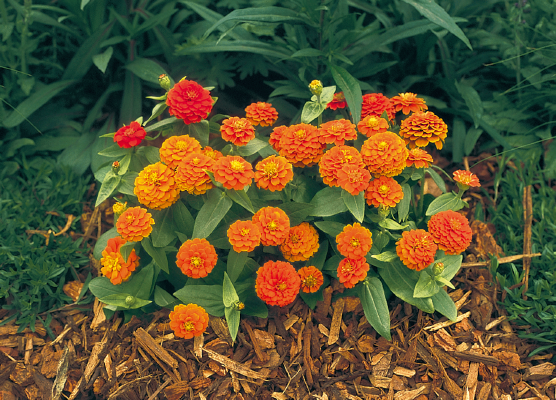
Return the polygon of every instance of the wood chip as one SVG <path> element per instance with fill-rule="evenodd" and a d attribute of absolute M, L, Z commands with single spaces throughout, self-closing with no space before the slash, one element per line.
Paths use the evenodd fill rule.
<path fill-rule="evenodd" d="M 497 366 L 500 364 L 499 360 L 495 357 L 484 355 L 478 354 L 471 352 L 463 352 L 455 351 L 451 353 L 454 357 L 474 362 L 482 363 L 486 365 Z"/>
<path fill-rule="evenodd" d="M 138 328 L 133 334 L 136 338 L 138 342 L 147 352 L 152 353 L 158 358 L 173 368 L 178 368 L 178 362 L 163 348 L 154 340 L 150 334 L 146 332 L 143 328 Z"/>
<path fill-rule="evenodd" d="M 200 358 L 202 357 L 202 353 L 204 342 L 204 335 L 194 336 L 194 353 L 196 357 Z"/>
<path fill-rule="evenodd" d="M 416 373 L 416 371 L 411 369 L 409 369 L 399 366 L 397 366 L 393 371 L 393 373 L 397 375 L 402 376 L 409 378 L 413 377 Z"/>
<path fill-rule="evenodd" d="M 554 364 L 547 362 L 542 364 L 541 364 L 527 368 L 523 376 L 523 380 L 538 380 L 549 377 L 553 376 L 552 374 L 555 368 Z"/>
<path fill-rule="evenodd" d="M 286 330 L 289 330 L 300 318 L 296 315 L 292 315 L 283 323 Z"/>
<path fill-rule="evenodd" d="M 395 394 L 394 396 L 394 400 L 413 400 L 419 396 L 419 395 L 425 391 L 425 387 L 424 386 L 417 389 L 411 390 L 400 391 Z"/>
<path fill-rule="evenodd" d="M 497 318 L 486 325 L 485 330 L 487 331 L 491 329 L 507 319 L 507 317 L 506 316 L 502 316 L 498 318 Z"/>
<path fill-rule="evenodd" d="M 335 302 L 334 307 L 334 311 L 328 339 L 328 344 L 329 346 L 337 342 L 339 338 L 340 327 L 342 322 L 342 317 L 344 306 L 344 299 L 340 298 Z"/>
<path fill-rule="evenodd" d="M 253 379 L 266 379 L 268 375 L 258 372 L 252 370 L 248 368 L 242 364 L 232 360 L 229 358 L 221 355 L 211 350 L 204 348 L 203 351 L 207 353 L 210 358 L 222 364 L 222 365 L 230 370 Z"/>
<path fill-rule="evenodd" d="M 474 362 L 470 364 L 469 371 L 467 376 L 466 383 L 463 390 L 464 392 L 464 400 L 474 400 L 476 395 L 477 385 L 478 372 L 479 368 L 479 363 Z"/>
<path fill-rule="evenodd" d="M 469 311 L 468 313 L 462 314 L 457 317 L 455 321 L 448 321 L 442 322 L 422 328 L 426 331 L 435 331 L 446 327 L 461 321 L 465 318 L 467 318 L 471 316 L 471 312 Z"/>

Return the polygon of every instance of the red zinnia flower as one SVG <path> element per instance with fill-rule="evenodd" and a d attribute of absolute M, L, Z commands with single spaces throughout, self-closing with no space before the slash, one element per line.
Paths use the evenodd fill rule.
<path fill-rule="evenodd" d="M 373 93 L 369 94 L 363 95 L 363 100 L 362 107 L 361 118 L 365 118 L 367 116 L 372 116 L 381 117 L 384 112 L 386 112 L 389 120 L 393 120 L 395 116 L 394 108 L 390 100 L 385 96 L 380 93 Z"/>
<path fill-rule="evenodd" d="M 113 140 L 117 143 L 119 147 L 124 148 L 130 148 L 138 145 L 146 136 L 146 131 L 137 121 L 132 121 L 129 126 L 125 126 L 119 129 L 115 134 Z"/>
<path fill-rule="evenodd" d="M 445 251 L 446 254 L 453 255 L 460 254 L 470 245 L 472 238 L 472 231 L 466 217 L 458 213 L 451 210 L 447 210 L 438 213 L 432 216 L 428 223 L 429 232 L 432 236 L 440 249 Z"/>
<path fill-rule="evenodd" d="M 346 107 L 347 106 L 347 102 L 343 93 L 344 92 L 338 92 L 333 95 L 333 100 L 329 103 L 327 104 L 327 108 L 334 110 L 338 109 L 338 108 L 342 109 Z"/>
<path fill-rule="evenodd" d="M 309 266 L 301 268 L 298 272 L 301 280 L 301 289 L 306 293 L 313 293 L 319 290 L 324 281 L 322 272 L 314 266 Z"/>
<path fill-rule="evenodd" d="M 258 269 L 256 281 L 256 293 L 259 298 L 269 305 L 285 306 L 292 303 L 299 292 L 301 284 L 301 279 L 295 269 L 290 263 L 281 261 L 268 261 Z"/>
<path fill-rule="evenodd" d="M 206 330 L 208 326 L 209 317 L 205 309 L 195 304 L 191 304 L 185 305 L 181 304 L 175 306 L 173 311 L 169 314 L 170 322 L 170 327 L 174 332 L 176 336 L 186 339 L 190 339 L 196 336 L 201 336 Z"/>
<path fill-rule="evenodd" d="M 434 242 L 433 238 L 429 233 L 422 229 L 416 229 L 402 232 L 402 237 L 396 244 L 396 251 L 402 262 L 409 268 L 413 270 L 420 271 L 428 267 L 433 262 L 437 250 L 437 246 Z"/>
<path fill-rule="evenodd" d="M 346 258 L 341 261 L 338 266 L 337 273 L 340 283 L 343 283 L 346 288 L 352 288 L 359 282 L 365 279 L 370 268 L 370 265 L 367 263 L 365 257 L 357 259 L 352 259 Z"/>
<path fill-rule="evenodd" d="M 169 108 L 169 114 L 183 120 L 185 124 L 197 123 L 207 118 L 213 107 L 213 101 L 210 92 L 194 81 L 182 80 L 175 84 L 173 88 L 168 91 L 166 102 Z"/>
<path fill-rule="evenodd" d="M 272 126 L 278 118 L 278 113 L 274 107 L 272 107 L 272 104 L 263 102 L 256 102 L 258 103 L 253 103 L 246 107 L 246 118 L 255 126 L 259 125 L 262 126 Z"/>

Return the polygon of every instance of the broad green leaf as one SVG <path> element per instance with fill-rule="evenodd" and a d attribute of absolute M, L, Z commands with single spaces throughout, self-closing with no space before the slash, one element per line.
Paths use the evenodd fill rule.
<path fill-rule="evenodd" d="M 454 302 L 447 293 L 443 290 L 439 290 L 432 298 L 432 300 L 435 310 L 439 312 L 445 316 L 452 321 L 455 321 L 457 318 L 457 309 Z"/>
<path fill-rule="evenodd" d="M 374 231 L 373 234 L 373 248 L 377 249 L 379 253 L 386 245 L 387 245 L 390 239 L 387 233 Z"/>
<path fill-rule="evenodd" d="M 375 277 L 365 278 L 362 284 L 359 285 L 359 295 L 366 319 L 377 332 L 380 335 L 388 340 L 391 340 L 390 329 L 390 318 L 388 306 L 381 281 Z"/>
<path fill-rule="evenodd" d="M 150 237 L 152 241 L 153 246 L 158 248 L 167 246 L 176 237 L 175 232 L 174 217 L 171 208 L 166 208 L 159 211 L 155 210 L 151 211 L 155 223 L 152 230 Z"/>
<path fill-rule="evenodd" d="M 9 158 L 15 155 L 16 151 L 22 147 L 32 145 L 30 146 L 35 145 L 35 143 L 32 139 L 26 138 L 22 138 L 10 141 L 9 140 L 4 150 L 5 151 L 4 155 L 5 159 Z"/>
<path fill-rule="evenodd" d="M 372 255 L 371 257 L 379 261 L 386 262 L 391 262 L 399 258 L 397 254 L 393 252 L 388 251 L 376 255 Z"/>
<path fill-rule="evenodd" d="M 472 152 L 479 138 L 484 131 L 482 130 L 484 129 L 478 129 L 471 127 L 467 132 L 464 142 L 464 147 L 465 155 L 469 156 Z"/>
<path fill-rule="evenodd" d="M 132 251 L 134 250 L 137 243 L 138 242 L 126 242 L 120 249 L 120 253 L 125 261 L 126 262 L 127 262 Z"/>
<path fill-rule="evenodd" d="M 189 304 L 191 303 L 196 304 L 202 307 L 211 315 L 219 317 L 224 316 L 223 291 L 223 285 L 189 285 L 189 284 L 174 293 L 174 296 L 181 300 L 182 304 Z"/>
<path fill-rule="evenodd" d="M 431 216 L 436 214 L 442 211 L 451 210 L 456 211 L 462 209 L 465 205 L 459 197 L 453 193 L 446 193 L 433 200 L 427 209 L 426 216 Z"/>
<path fill-rule="evenodd" d="M 251 201 L 247 195 L 244 190 L 225 189 L 227 196 L 235 202 L 240 205 L 247 210 L 254 214 L 256 212 L 255 211 L 251 202 Z"/>
<path fill-rule="evenodd" d="M 154 291 L 154 301 L 159 307 L 163 307 L 168 308 L 172 310 L 174 306 L 178 304 L 178 299 L 177 299 L 165 290 L 161 288 L 157 284 Z"/>
<path fill-rule="evenodd" d="M 401 201 L 397 204 L 398 218 L 398 222 L 403 223 L 407 217 L 409 213 L 410 204 L 412 195 L 412 191 L 410 186 L 406 183 L 402 185 L 403 197 Z"/>
<path fill-rule="evenodd" d="M 228 212 L 232 205 L 232 200 L 221 191 L 215 188 L 207 192 L 207 200 L 202 207 L 196 218 L 192 238 L 204 238 L 208 237 Z"/>
<path fill-rule="evenodd" d="M 344 190 L 342 192 L 342 197 L 346 206 L 348 209 L 356 219 L 358 221 L 361 223 L 363 222 L 365 211 L 365 204 L 364 191 L 360 192 L 358 195 L 354 196 Z"/>
<path fill-rule="evenodd" d="M 444 265 L 444 269 L 440 276 L 449 281 L 455 276 L 460 269 L 463 257 L 462 255 L 444 255 L 444 256 L 436 260 L 435 263 L 442 262 Z"/>
<path fill-rule="evenodd" d="M 325 54 L 320 50 L 312 48 L 306 48 L 297 51 L 291 55 L 292 58 L 297 57 L 312 57 L 325 56 Z"/>
<path fill-rule="evenodd" d="M 312 216 L 325 217 L 335 215 L 347 211 L 348 209 L 342 198 L 342 193 L 343 189 L 335 187 L 326 187 L 318 192 L 309 203 L 315 206 L 310 215 Z"/>
<path fill-rule="evenodd" d="M 171 207 L 175 224 L 177 229 L 189 237 L 192 237 L 195 220 L 187 208 L 180 199 Z"/>
<path fill-rule="evenodd" d="M 461 163 L 463 159 L 463 155 L 464 145 L 466 134 L 465 124 L 463 120 L 459 117 L 455 117 L 453 122 L 452 135 L 452 161 L 455 163 Z"/>
<path fill-rule="evenodd" d="M 140 79 L 129 70 L 125 71 L 123 94 L 122 96 L 119 120 L 121 124 L 126 125 L 135 120 L 142 112 L 142 87 Z"/>
<path fill-rule="evenodd" d="M 320 270 L 322 270 L 323 267 L 325 262 L 328 251 L 328 240 L 325 240 L 319 244 L 319 248 L 316 254 L 313 255 L 310 259 L 306 261 L 305 266 L 313 266 Z"/>
<path fill-rule="evenodd" d="M 456 24 L 450 15 L 440 6 L 433 0 L 402 0 L 406 3 L 415 7 L 420 14 L 432 22 L 444 28 L 464 42 L 471 51 L 473 49 L 468 39 L 460 28 Z"/>
<path fill-rule="evenodd" d="M 328 271 L 336 271 L 342 259 L 343 258 L 337 255 L 334 255 L 326 261 L 323 267 L 323 270 Z"/>
<path fill-rule="evenodd" d="M 391 219 L 384 219 L 379 222 L 379 226 L 385 229 L 392 230 L 400 230 L 404 229 L 409 225 L 401 225 Z"/>
<path fill-rule="evenodd" d="M 443 193 L 447 193 L 447 189 L 444 181 L 442 178 L 434 169 L 430 168 L 426 168 L 425 171 L 427 173 L 431 176 L 433 180 Z"/>
<path fill-rule="evenodd" d="M 288 216 L 290 220 L 290 226 L 296 226 L 300 224 L 305 221 L 315 208 L 315 205 L 308 203 L 287 202 L 277 205 L 277 207 L 283 210 Z"/>
<path fill-rule="evenodd" d="M 331 221 L 316 221 L 315 220 L 314 225 L 322 231 L 326 233 L 334 238 L 336 238 L 337 235 L 341 233 L 346 225 L 342 223 Z"/>
<path fill-rule="evenodd" d="M 240 312 L 243 314 L 257 317 L 262 318 L 268 318 L 268 308 L 266 304 L 261 300 L 257 297 L 253 295 L 248 300 L 245 304 L 245 308 Z"/>
<path fill-rule="evenodd" d="M 416 285 L 414 290 L 413 297 L 418 298 L 427 298 L 432 296 L 436 294 L 441 288 L 436 282 L 433 276 L 430 275 L 427 271 L 423 270 L 423 271 L 419 272 L 419 279 Z"/>
<path fill-rule="evenodd" d="M 143 124 L 144 125 L 145 125 L 154 119 L 159 117 L 165 111 L 168 106 L 165 102 L 161 102 L 156 104 L 153 108 L 151 115 Z M 148 141 L 149 137 L 149 136 L 145 137 Z"/>
<path fill-rule="evenodd" d="M 104 149 L 98 153 L 98 154 L 102 156 L 114 158 L 115 157 L 121 157 L 131 153 L 131 149 L 128 149 L 122 148 L 116 143 L 115 143 L 109 147 Z"/>
<path fill-rule="evenodd" d="M 93 255 L 96 260 L 100 260 L 102 257 L 102 253 L 105 249 L 107 245 L 108 240 L 116 237 L 120 235 L 117 231 L 116 227 L 114 227 L 109 230 L 103 233 L 97 241 L 96 241 L 93 253 Z"/>
<path fill-rule="evenodd" d="M 176 55 L 186 55 L 202 53 L 229 52 L 245 52 L 259 54 L 265 56 L 282 59 L 286 59 L 291 56 L 291 52 L 284 48 L 279 47 L 275 44 L 260 42 L 253 40 L 244 40 L 224 41 L 224 40 L 217 43 L 204 43 L 194 46 L 178 47 L 176 51 Z"/>
<path fill-rule="evenodd" d="M 104 201 L 110 197 L 116 189 L 120 182 L 122 178 L 121 176 L 117 176 L 112 173 L 110 176 L 111 170 L 106 176 L 100 188 L 95 205 L 97 207 Z"/>
<path fill-rule="evenodd" d="M 352 115 L 353 123 L 358 124 L 361 118 L 362 100 L 362 94 L 360 86 L 357 80 L 341 67 L 329 64 L 334 81 L 341 91 L 343 91 L 345 97 L 350 111 Z"/>
<path fill-rule="evenodd" d="M 223 287 L 223 303 L 225 307 L 231 307 L 235 303 L 239 301 L 239 298 L 232 282 L 226 272 L 224 272 Z"/>
<path fill-rule="evenodd" d="M 110 46 L 102 53 L 96 55 L 92 57 L 92 60 L 95 65 L 103 74 L 105 73 L 107 66 L 112 56 L 113 52 L 113 48 L 114 47 Z"/>
<path fill-rule="evenodd" d="M 248 253 L 246 251 L 242 252 L 237 252 L 232 249 L 231 248 L 228 254 L 227 265 L 227 275 L 232 282 L 235 282 L 242 272 L 248 257 Z"/>
<path fill-rule="evenodd" d="M 226 321 L 228 325 L 229 332 L 233 342 L 235 342 L 237 335 L 239 327 L 240 319 L 240 311 L 235 307 L 225 307 L 225 315 Z"/>
<path fill-rule="evenodd" d="M 209 142 L 209 121 L 205 120 L 200 121 L 200 122 L 188 125 L 189 135 L 197 139 L 203 147 L 208 146 Z"/>
<path fill-rule="evenodd" d="M 224 16 L 216 12 L 193 1 L 187 1 L 181 0 L 178 2 L 185 4 L 198 14 L 209 23 L 213 24 L 221 20 Z M 237 26 L 237 23 L 230 21 L 229 22 L 222 24 L 218 27 L 219 31 L 227 33 L 230 36 L 237 40 L 242 39 L 248 39 L 252 38 L 252 35 L 244 29 L 232 29 Z"/>
<path fill-rule="evenodd" d="M 455 290 L 455 286 L 452 283 L 441 276 L 435 276 L 434 279 L 441 284 L 439 285 L 442 286 L 447 286 L 454 290 Z"/>
<path fill-rule="evenodd" d="M 149 126 L 144 128 L 146 132 L 149 132 L 161 130 L 164 128 L 169 126 L 177 122 L 179 120 L 175 117 L 169 117 Z"/>
<path fill-rule="evenodd" d="M 250 141 L 244 146 L 238 147 L 237 150 L 239 155 L 245 157 L 252 155 L 256 153 L 260 150 L 268 146 L 268 142 L 266 142 L 260 139 L 256 138 L 255 138 Z"/>
<path fill-rule="evenodd" d="M 144 147 L 140 147 L 137 151 L 137 154 L 142 155 L 146 157 L 149 163 L 153 164 L 158 162 L 160 161 L 160 157 L 159 148 L 152 146 L 142 146 Z"/>
<path fill-rule="evenodd" d="M 312 101 L 307 101 L 304 106 L 301 115 L 301 122 L 308 124 L 319 116 L 326 108 L 326 104 Z"/>
<path fill-rule="evenodd" d="M 152 243 L 150 237 L 142 239 L 141 244 L 144 250 L 151 256 L 153 260 L 160 269 L 169 274 L 168 261 L 167 256 L 165 250 L 162 248 L 155 248 Z"/>
<path fill-rule="evenodd" d="M 118 191 L 123 194 L 126 194 L 131 196 L 135 196 L 134 191 L 135 180 L 138 175 L 138 173 L 134 172 L 130 172 L 126 174 L 125 174 L 122 179 L 120 184 L 118 187 Z"/>
<path fill-rule="evenodd" d="M 133 274 L 129 280 L 118 285 L 113 285 L 108 278 L 102 277 L 94 278 L 89 284 L 89 289 L 97 298 L 101 298 L 116 294 L 126 294 L 141 299 L 149 299 L 153 283 L 156 278 L 152 264 Z"/>
<path fill-rule="evenodd" d="M 472 87 L 462 82 L 458 83 L 456 80 L 455 85 L 458 91 L 463 98 L 466 104 L 469 109 L 469 113 L 473 120 L 475 125 L 475 129 L 479 127 L 480 123 L 484 110 L 480 97 L 476 90 Z"/>

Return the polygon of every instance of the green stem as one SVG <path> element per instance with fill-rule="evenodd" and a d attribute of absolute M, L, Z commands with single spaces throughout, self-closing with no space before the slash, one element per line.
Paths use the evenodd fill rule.
<path fill-rule="evenodd" d="M 420 181 L 420 196 L 418 206 L 418 210 L 417 217 L 420 218 L 422 217 L 424 205 L 424 195 L 425 181 L 425 177 L 424 174 Z"/>
<path fill-rule="evenodd" d="M 318 116 L 317 121 L 317 127 L 320 128 L 320 126 L 322 123 L 322 114 L 321 112 Z M 320 101 L 321 96 L 320 95 L 316 95 L 317 99 L 317 103 L 321 104 L 320 103 L 321 99 Z"/>

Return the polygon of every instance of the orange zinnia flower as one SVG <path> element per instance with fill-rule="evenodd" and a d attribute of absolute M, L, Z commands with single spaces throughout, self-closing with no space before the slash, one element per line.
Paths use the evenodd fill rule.
<path fill-rule="evenodd" d="M 414 230 L 406 231 L 402 232 L 402 237 L 396 244 L 396 251 L 402 262 L 410 269 L 420 271 L 428 267 L 433 262 L 437 250 L 437 246 L 434 242 L 433 238 L 429 233 L 422 229 L 416 229 Z"/>
<path fill-rule="evenodd" d="M 478 177 L 473 173 L 469 171 L 463 170 L 456 170 L 453 174 L 454 181 L 462 185 L 466 189 L 470 187 L 481 187 Z"/>
<path fill-rule="evenodd" d="M 339 186 L 338 181 L 338 173 L 344 165 L 353 165 L 363 169 L 365 165 L 361 156 L 355 147 L 345 146 L 335 146 L 330 149 L 324 154 L 319 162 L 319 172 L 325 184 L 332 186 Z"/>
<path fill-rule="evenodd" d="M 338 92 L 333 95 L 333 100 L 327 104 L 327 108 L 334 110 L 338 109 L 338 108 L 342 109 L 346 107 L 347 106 L 347 102 L 343 93 L 344 92 Z"/>
<path fill-rule="evenodd" d="M 375 135 L 365 141 L 361 149 L 361 153 L 364 163 L 368 166 L 369 172 L 375 176 L 386 176 L 390 177 L 399 175 L 406 166 L 406 161 L 408 157 L 408 151 L 403 140 L 393 132 L 383 132 Z"/>
<path fill-rule="evenodd" d="M 378 208 L 381 204 L 386 207 L 395 207 L 404 197 L 402 186 L 392 178 L 382 176 L 370 182 L 370 184 L 365 193 L 365 197 L 369 206 L 373 205 L 374 207 Z"/>
<path fill-rule="evenodd" d="M 214 247 L 205 239 L 195 238 L 184 242 L 180 247 L 177 256 L 176 264 L 184 274 L 194 279 L 206 277 L 213 269 L 217 262 L 217 254 Z"/>
<path fill-rule="evenodd" d="M 324 281 L 322 272 L 314 266 L 308 266 L 302 268 L 298 271 L 301 281 L 301 289 L 306 293 L 313 293 L 319 290 L 322 285 Z"/>
<path fill-rule="evenodd" d="M 256 287 L 255 287 L 257 296 L 267 304 L 270 305 L 285 306 L 292 303 L 299 292 L 301 284 L 301 280 L 295 269 L 290 263 L 281 261 L 268 261 L 257 270 Z"/>
<path fill-rule="evenodd" d="M 168 91 L 166 101 L 169 108 L 169 114 L 183 120 L 185 124 L 197 123 L 207 118 L 212 109 L 214 102 L 209 92 L 196 82 L 187 80 L 182 80 L 175 84 L 173 88 Z"/>
<path fill-rule="evenodd" d="M 370 268 L 370 265 L 367 263 L 365 258 L 354 259 L 346 258 L 341 261 L 338 266 L 337 273 L 340 283 L 343 283 L 346 288 L 352 288 L 359 282 L 365 279 Z"/>
<path fill-rule="evenodd" d="M 257 225 L 250 220 L 244 221 L 239 220 L 230 225 L 227 231 L 227 235 L 230 243 L 233 247 L 234 251 L 238 252 L 251 252 L 261 243 L 261 233 Z"/>
<path fill-rule="evenodd" d="M 139 202 L 149 208 L 156 210 L 160 210 L 169 207 L 179 199 L 180 193 L 175 181 L 174 171 L 170 168 L 160 162 L 144 167 L 135 180 L 134 185 L 134 193 L 138 198 Z"/>
<path fill-rule="evenodd" d="M 337 182 L 340 187 L 350 193 L 351 195 L 356 196 L 362 191 L 365 191 L 369 185 L 369 182 L 371 178 L 369 171 L 362 167 L 348 164 L 344 164 L 337 174 Z"/>
<path fill-rule="evenodd" d="M 362 107 L 361 118 L 364 118 L 370 115 L 371 116 L 381 117 L 384 112 L 386 112 L 389 120 L 393 120 L 395 116 L 394 108 L 391 102 L 387 97 L 380 93 L 373 93 L 371 94 L 367 94 L 362 96 L 363 100 Z"/>
<path fill-rule="evenodd" d="M 418 95 L 411 93 L 407 92 L 398 94 L 398 96 L 394 96 L 391 100 L 396 112 L 401 110 L 405 116 L 412 112 L 417 112 L 424 111 L 428 109 L 428 107 L 423 99 L 415 97 Z"/>
<path fill-rule="evenodd" d="M 326 144 L 319 142 L 319 132 L 316 126 L 302 123 L 290 127 L 284 131 L 279 143 L 280 155 L 284 157 L 296 167 L 309 167 L 315 165 L 323 155 Z"/>
<path fill-rule="evenodd" d="M 181 160 L 191 153 L 201 151 L 201 145 L 196 139 L 187 135 L 183 135 L 179 136 L 171 136 L 164 141 L 159 151 L 161 160 L 163 162 L 172 169 L 175 170 Z"/>
<path fill-rule="evenodd" d="M 402 121 L 399 134 L 411 148 L 420 147 L 424 147 L 430 143 L 434 143 L 437 149 L 440 150 L 443 148 L 443 143 L 447 136 L 447 126 L 442 119 L 431 112 L 418 112 L 411 115 Z"/>
<path fill-rule="evenodd" d="M 338 251 L 345 257 L 352 259 L 358 259 L 366 256 L 366 255 L 370 250 L 372 246 L 372 234 L 369 230 L 358 223 L 354 223 L 353 225 L 346 225 L 341 233 L 336 236 L 336 240 Z"/>
<path fill-rule="evenodd" d="M 371 137 L 376 134 L 388 131 L 389 125 L 387 121 L 383 118 L 378 117 L 369 115 L 360 121 L 357 126 L 358 131 L 367 137 Z"/>
<path fill-rule="evenodd" d="M 141 207 L 131 207 L 122 213 L 118 219 L 116 224 L 117 230 L 121 237 L 126 241 L 140 241 L 144 238 L 149 236 L 152 231 L 152 226 L 155 222 L 151 214 L 147 212 L 147 210 Z"/>
<path fill-rule="evenodd" d="M 438 213 L 432 216 L 428 223 L 428 229 L 440 249 L 449 255 L 456 255 L 462 253 L 470 245 L 472 238 L 472 231 L 466 217 L 458 213 L 451 210 L 447 210 Z"/>
<path fill-rule="evenodd" d="M 353 140 L 357 139 L 357 133 L 355 129 L 356 126 L 349 121 L 345 119 L 340 119 L 338 120 L 334 120 L 321 124 L 320 128 L 318 128 L 319 135 L 319 139 L 321 143 L 333 143 L 338 146 L 343 145 L 346 140 Z"/>
<path fill-rule="evenodd" d="M 424 150 L 417 147 L 410 150 L 408 157 L 406 161 L 406 166 L 409 167 L 413 166 L 416 168 L 428 168 L 432 164 L 433 160 L 432 156 Z"/>
<path fill-rule="evenodd" d="M 263 207 L 253 215 L 252 222 L 257 225 L 261 234 L 261 244 L 264 246 L 277 246 L 283 243 L 289 232 L 290 228 L 290 222 L 289 218 L 285 212 L 279 208 L 275 207 Z"/>
<path fill-rule="evenodd" d="M 128 258 L 127 262 L 125 262 L 120 252 L 121 247 L 127 242 L 119 236 L 108 240 L 106 248 L 102 252 L 102 257 L 100 261 L 102 266 L 101 273 L 108 278 L 112 284 L 117 285 L 129 279 L 132 273 L 139 264 L 139 258 L 136 254 L 134 248 L 131 252 Z"/>
<path fill-rule="evenodd" d="M 301 224 L 293 227 L 291 227 L 285 240 L 281 245 L 280 249 L 287 260 L 292 262 L 299 261 L 306 261 L 315 253 L 316 253 L 319 247 L 319 237 L 316 229 L 307 222 L 302 222 Z"/>
<path fill-rule="evenodd" d="M 190 339 L 196 336 L 201 336 L 206 330 L 208 326 L 209 316 L 205 309 L 193 303 L 186 305 L 181 304 L 175 306 L 173 311 L 169 314 L 170 322 L 170 327 L 174 332 L 175 336 L 186 339 Z"/>
<path fill-rule="evenodd" d="M 232 143 L 237 146 L 244 146 L 250 141 L 255 138 L 255 132 L 254 128 L 252 124 L 248 119 L 244 118 L 235 117 L 231 117 L 222 121 L 222 124 L 220 128 L 222 139 Z"/>
<path fill-rule="evenodd" d="M 214 179 L 218 182 L 222 183 L 226 189 L 243 190 L 246 186 L 250 185 L 254 176 L 252 165 L 239 156 L 225 156 L 218 159 L 213 165 Z"/>
<path fill-rule="evenodd" d="M 188 193 L 198 195 L 206 193 L 207 190 L 211 189 L 213 185 L 210 177 L 206 171 L 211 169 L 215 162 L 211 157 L 196 152 L 188 155 L 179 163 L 175 173 L 175 177 L 178 188 L 182 191 L 187 191 Z"/>
<path fill-rule="evenodd" d="M 272 148 L 278 152 L 280 151 L 280 142 L 281 138 L 284 134 L 289 128 L 290 127 L 284 126 L 278 126 L 274 128 L 274 129 L 271 133 L 269 139 L 269 143 L 272 147 Z"/>
<path fill-rule="evenodd" d="M 293 168 L 286 158 L 272 155 L 257 163 L 255 174 L 255 181 L 258 188 L 269 190 L 272 192 L 284 189 L 288 182 L 293 181 Z"/>
<path fill-rule="evenodd" d="M 211 158 L 216 161 L 218 159 L 224 156 L 223 155 L 220 151 L 219 151 L 212 148 L 208 146 L 205 146 L 201 152 L 201 153 Z"/>
<path fill-rule="evenodd" d="M 272 104 L 263 102 L 256 102 L 258 103 L 253 103 L 246 107 L 246 118 L 255 126 L 259 125 L 262 126 L 272 126 L 278 118 L 278 113 L 274 107 L 272 107 Z"/>

